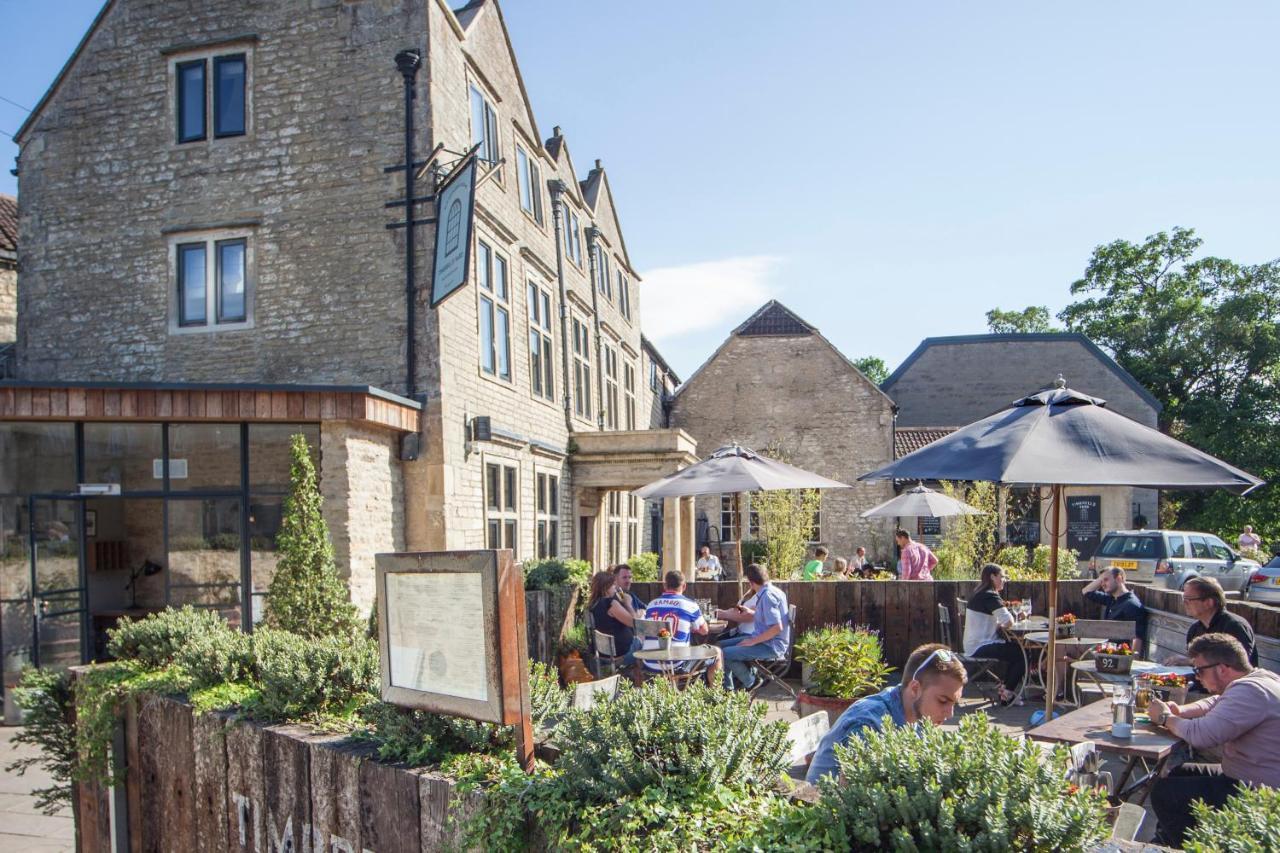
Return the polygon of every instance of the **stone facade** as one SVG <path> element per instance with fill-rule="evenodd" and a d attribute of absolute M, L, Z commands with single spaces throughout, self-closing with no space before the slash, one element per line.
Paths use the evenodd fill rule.
<path fill-rule="evenodd" d="M 368 384 L 423 401 L 422 446 L 417 461 L 399 463 L 393 437 L 324 437 L 326 489 L 350 504 L 332 509 L 352 530 L 334 536 L 354 578 L 375 548 L 456 549 L 491 546 L 493 523 L 519 560 L 539 556 L 539 521 L 557 520 L 555 552 L 590 554 L 605 531 L 606 488 L 574 489 L 573 435 L 605 429 L 644 430 L 661 424 L 661 391 L 651 390 L 640 329 L 640 281 L 627 252 L 606 173 L 598 159 L 581 182 L 560 128 L 545 138 L 535 123 L 498 4 L 481 0 L 453 13 L 442 0 L 318 0 L 304 5 L 286 0 L 110 0 L 79 52 L 18 134 L 23 278 L 18 293 L 17 367 L 24 380 Z M 473 146 L 472 88 L 493 110 L 498 167 L 477 189 L 472 282 L 433 310 L 429 305 L 435 226 L 417 227 L 416 388 L 408 388 L 404 230 L 385 227 L 405 213 L 384 203 L 403 197 L 403 173 L 384 170 L 403 161 L 403 81 L 393 57 L 414 48 L 424 57 L 416 78 L 416 152 L 464 152 Z M 245 239 L 247 320 L 192 329 L 177 324 L 179 243 Z M 178 63 L 233 53 L 247 56 L 245 135 L 178 143 L 175 99 Z M 509 293 L 497 306 L 506 316 L 508 375 L 485 370 L 481 246 L 505 264 Z M 549 297 L 554 390 L 537 394 L 532 374 L 530 286 Z M 491 465 L 515 470 L 514 507 L 492 510 L 485 479 Z M 565 357 L 574 320 L 583 326 L 590 381 L 570 395 L 576 360 Z M 539 512 L 539 475 L 557 477 L 559 507 Z M 535 164 L 537 205 L 522 205 L 521 159 Z M 473 440 L 468 427 L 476 416 L 490 418 L 492 440 Z M 509 519 L 515 519 L 513 542 L 505 539 Z M 369 466 L 368 480 L 350 466 Z"/>
<path fill-rule="evenodd" d="M 892 401 L 815 329 L 772 301 L 731 334 L 718 350 L 677 391 L 672 402 L 672 424 L 692 434 L 703 454 L 734 441 L 756 450 L 779 449 L 791 464 L 854 486 L 822 493 L 820 537 L 835 555 L 850 555 L 859 544 L 878 559 L 893 560 L 890 521 L 858 518 L 860 512 L 893 496 L 892 486 L 886 482 L 856 482 L 857 477 L 892 460 Z M 720 497 L 697 498 L 697 509 L 717 531 L 722 525 Z M 754 321 L 779 316 L 788 323 L 779 333 L 752 334 Z M 749 513 L 750 496 L 745 496 L 741 507 L 744 521 Z"/>
<path fill-rule="evenodd" d="M 14 342 L 16 334 L 17 295 L 17 203 L 15 198 L 0 193 L 0 346 Z M 6 358 L 0 357 L 0 379 L 5 376 Z"/>

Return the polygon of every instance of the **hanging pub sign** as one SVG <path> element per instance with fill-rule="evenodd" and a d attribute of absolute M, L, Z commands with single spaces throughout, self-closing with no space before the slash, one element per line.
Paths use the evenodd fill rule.
<path fill-rule="evenodd" d="M 436 193 L 436 234 L 433 270 L 431 307 L 435 307 L 453 293 L 466 285 L 469 276 L 474 215 L 474 200 L 477 172 L 477 160 L 471 156 L 461 167 L 457 168 Z"/>
<path fill-rule="evenodd" d="M 1101 531 L 1100 496 L 1066 496 L 1067 522 L 1067 548 L 1077 550 L 1080 559 L 1089 560 L 1100 543 Z"/>
<path fill-rule="evenodd" d="M 390 553 L 376 555 L 381 695 L 387 703 L 502 725 L 515 725 L 518 756 L 526 769 L 532 766 L 532 741 L 527 674 L 527 644 L 523 581 L 510 550 Z"/>

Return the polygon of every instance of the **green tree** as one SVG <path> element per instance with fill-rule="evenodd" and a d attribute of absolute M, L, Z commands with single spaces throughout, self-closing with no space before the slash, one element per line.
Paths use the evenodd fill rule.
<path fill-rule="evenodd" d="M 997 307 L 987 312 L 986 317 L 989 331 L 994 334 L 1051 332 L 1053 328 L 1048 308 L 1044 306 L 1030 306 L 1020 311 L 1015 310 L 1005 311 Z"/>
<path fill-rule="evenodd" d="M 877 385 L 882 384 L 889 377 L 889 372 L 883 359 L 875 356 L 865 356 L 853 360 L 853 364 L 872 382 Z"/>
<path fill-rule="evenodd" d="M 332 636 L 354 636 L 363 630 L 346 586 L 338 574 L 333 548 L 322 512 L 322 501 L 315 470 L 305 437 L 299 434 L 292 436 L 290 486 L 278 537 L 279 561 L 266 598 L 266 621 L 269 626 L 293 632 L 309 638 Z"/>
<path fill-rule="evenodd" d="M 943 493 L 983 511 L 980 515 L 955 516 L 947 519 L 942 541 L 935 553 L 939 563 L 932 573 L 938 580 L 955 580 L 976 579 L 983 564 L 996 559 L 998 512 L 998 494 L 996 484 L 989 482 L 944 482 L 940 485 Z"/>
<path fill-rule="evenodd" d="M 1195 257 L 1202 244 L 1193 229 L 1179 228 L 1149 236 L 1140 244 L 1120 239 L 1095 249 L 1082 278 L 1070 286 L 1076 300 L 1058 315 L 1070 330 L 1082 332 L 1105 349 L 1163 404 L 1160 426 L 1176 437 L 1271 482 L 1280 476 L 1280 309 L 1280 260 L 1250 266 L 1215 257 Z M 1233 534 L 1243 523 L 1251 523 L 1271 545 L 1280 542 L 1280 491 L 1268 485 L 1244 500 L 1222 492 L 1193 492 L 1171 496 L 1181 504 L 1178 525 Z"/>
<path fill-rule="evenodd" d="M 766 552 L 767 565 L 772 576 L 779 579 L 799 576 L 809 544 L 815 536 L 815 521 L 821 505 L 820 491 L 816 490 L 775 490 L 754 493 L 751 497 L 751 506 L 757 516 Z"/>

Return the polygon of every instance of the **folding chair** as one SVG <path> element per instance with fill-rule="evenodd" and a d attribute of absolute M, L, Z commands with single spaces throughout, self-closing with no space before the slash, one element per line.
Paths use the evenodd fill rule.
<path fill-rule="evenodd" d="M 808 715 L 790 723 L 788 729 L 788 743 L 790 766 L 787 774 L 796 780 L 803 780 L 805 776 L 812 756 L 820 745 L 821 739 L 830 731 L 830 717 L 825 711 Z"/>
<path fill-rule="evenodd" d="M 626 654 L 619 654 L 615 647 L 614 636 L 594 629 L 593 634 L 598 668 L 602 670 L 607 665 L 611 675 L 616 674 L 620 668 L 620 663 Z M 604 676 L 603 670 L 597 675 Z"/>
<path fill-rule="evenodd" d="M 615 675 L 596 681 L 575 684 L 571 701 L 572 707 L 579 710 L 588 710 L 601 700 L 612 700 L 617 694 L 619 686 L 619 676 Z"/>
<path fill-rule="evenodd" d="M 941 643 L 954 651 L 964 666 L 970 680 L 987 701 L 993 703 L 998 692 L 998 685 L 1002 683 L 995 673 L 994 668 L 1003 662 L 993 658 L 969 657 L 956 648 L 953 640 L 949 609 L 943 604 L 937 604 L 941 636 Z M 957 597 L 956 602 L 960 621 L 959 629 L 963 637 L 963 620 L 967 602 Z M 983 690 L 980 680 L 984 676 L 988 677 L 987 683 L 997 686 L 995 693 Z"/>
<path fill-rule="evenodd" d="M 748 692 L 752 699 L 768 682 L 780 686 L 791 698 L 796 699 L 796 691 L 784 680 L 791 667 L 793 660 L 794 643 L 796 638 L 795 621 L 797 610 L 792 604 L 788 609 L 788 618 L 790 633 L 785 655 L 780 658 L 748 661 L 757 678 L 755 684 Z"/>

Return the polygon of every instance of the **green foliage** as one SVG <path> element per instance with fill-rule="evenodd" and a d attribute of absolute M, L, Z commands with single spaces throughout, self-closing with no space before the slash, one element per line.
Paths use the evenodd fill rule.
<path fill-rule="evenodd" d="M 578 589 L 580 596 L 586 593 L 592 571 L 591 564 L 584 560 L 551 558 L 537 561 L 529 561 L 524 564 L 525 587 L 526 591 L 552 589 L 562 586 L 572 586 Z"/>
<path fill-rule="evenodd" d="M 156 669 L 167 667 L 174 662 L 183 650 L 205 638 L 232 630 L 216 611 L 186 605 L 180 609 L 167 609 L 139 620 L 123 617 L 115 628 L 108 631 L 107 654 L 117 659 L 135 661 L 145 668 Z"/>
<path fill-rule="evenodd" d="M 190 677 L 192 689 L 200 689 L 230 682 L 237 682 L 249 677 L 253 669 L 252 645 L 250 636 L 232 627 L 219 618 L 218 629 L 195 635 L 174 655 L 173 663 Z"/>
<path fill-rule="evenodd" d="M 1046 544 L 1040 544 L 1035 547 L 1031 563 L 1027 568 L 1025 576 L 1013 578 L 1015 580 L 1047 580 L 1050 574 L 1051 546 Z M 1059 577 L 1066 579 L 1076 578 L 1079 552 L 1074 549 L 1059 548 Z"/>
<path fill-rule="evenodd" d="M 936 580 L 965 580 L 977 578 L 980 566 L 996 557 L 997 487 L 989 482 L 960 483 L 943 481 L 941 490 L 944 494 L 965 502 L 985 513 L 981 515 L 956 516 L 948 519 L 942 541 L 935 553 L 939 563 L 931 573 Z"/>
<path fill-rule="evenodd" d="M 985 313 L 989 331 L 994 334 L 1027 333 L 1037 333 L 1054 331 L 1048 308 L 1044 306 L 1029 306 L 1021 311 L 1015 310 L 1007 311 L 995 308 Z"/>
<path fill-rule="evenodd" d="M 809 544 L 814 536 L 814 519 L 821 506 L 821 496 L 819 490 L 777 490 L 752 493 L 751 506 L 758 518 L 760 534 L 766 548 L 766 561 L 772 578 L 781 580 L 800 576 Z M 774 458 L 781 458 L 781 453 L 771 453 Z"/>
<path fill-rule="evenodd" d="M 757 539 L 744 539 L 741 543 L 741 554 L 744 565 L 748 565 L 754 562 L 767 561 L 768 555 L 768 549 L 765 543 Z"/>
<path fill-rule="evenodd" d="M 305 437 L 301 434 L 291 437 L 291 454 L 290 493 L 286 499 L 279 533 L 277 537 L 279 560 L 266 599 L 266 625 L 311 638 L 332 636 L 355 637 L 361 630 L 355 607 L 351 604 L 348 591 L 338 573 L 327 526 L 322 516 L 322 501 L 315 470 Z"/>
<path fill-rule="evenodd" d="M 72 784 L 77 763 L 77 750 L 73 693 L 69 675 L 64 672 L 28 668 L 23 673 L 15 693 L 15 701 L 26 712 L 25 723 L 13 737 L 13 743 L 37 746 L 42 751 L 38 755 L 13 761 L 4 768 L 21 776 L 34 766 L 47 774 L 54 784 L 33 790 L 36 800 L 36 807 L 48 815 L 72 804 Z"/>
<path fill-rule="evenodd" d="M 343 636 L 310 638 L 272 628 L 259 628 L 252 636 L 254 667 L 260 692 L 256 701 L 249 709 L 255 717 L 271 721 L 302 720 L 350 716 L 356 709 L 374 698 L 379 688 L 379 663 L 377 643 L 362 637 Z"/>
<path fill-rule="evenodd" d="M 1019 545 L 1010 545 L 1000 549 L 993 560 L 1005 569 L 1006 574 L 1011 576 L 1014 573 L 1027 571 L 1029 554 L 1026 547 Z"/>
<path fill-rule="evenodd" d="M 563 656 L 576 652 L 580 655 L 585 654 L 589 648 L 585 624 L 581 623 L 576 623 L 566 630 L 556 644 L 556 653 Z"/>
<path fill-rule="evenodd" d="M 651 552 L 645 552 L 638 554 L 632 555 L 626 563 L 631 570 L 634 582 L 657 582 L 659 578 L 658 554 Z"/>
<path fill-rule="evenodd" d="M 1264 786 L 1256 788 L 1243 787 L 1220 808 L 1212 808 L 1200 801 L 1193 802 L 1192 808 L 1195 815 L 1195 825 L 1188 834 L 1184 848 L 1191 853 L 1273 853 L 1280 850 L 1280 790 Z"/>
<path fill-rule="evenodd" d="M 193 690 L 189 693 L 188 698 L 195 711 L 202 713 L 250 706 L 258 701 L 259 689 L 250 682 L 227 682 Z"/>
<path fill-rule="evenodd" d="M 843 626 L 825 626 L 808 630 L 795 641 L 795 658 L 810 666 L 813 686 L 806 691 L 814 695 L 846 699 L 855 699 L 879 691 L 892 670 L 884 661 L 879 635 L 864 628 L 853 629 Z"/>
<path fill-rule="evenodd" d="M 878 386 L 884 383 L 888 378 L 889 372 L 883 359 L 875 356 L 865 356 L 853 360 L 853 364 L 873 383 Z"/>
<path fill-rule="evenodd" d="M 889 726 L 882 732 L 869 731 L 836 750 L 843 779 L 825 778 L 820 784 L 821 800 L 807 820 L 827 827 L 832 850 L 878 847 L 902 850 L 1084 850 L 1104 836 L 1105 800 L 1094 791 L 1071 791 L 1065 778 L 1066 753 L 1061 748 L 1047 761 L 1036 744 L 1002 734 L 984 714 L 966 715 L 955 732 L 926 724 L 918 728 Z"/>
<path fill-rule="evenodd" d="M 1163 404 L 1159 423 L 1172 435 L 1273 483 L 1280 472 L 1280 396 L 1275 393 L 1280 367 L 1280 260 L 1250 266 L 1215 257 L 1196 257 L 1202 243 L 1192 229 L 1176 227 L 1170 232 L 1160 232 L 1139 243 L 1120 240 L 1095 248 L 1082 278 L 1070 286 L 1075 300 L 1058 315 L 1070 330 L 1081 332 L 1113 354 L 1117 362 Z M 1237 530 L 1250 522 L 1267 542 L 1280 541 L 1280 488 L 1261 488 L 1246 500 L 1224 492 L 1188 492 L 1171 495 L 1182 506 L 1175 525 L 1161 517 L 1161 525 L 1193 530 Z"/>
<path fill-rule="evenodd" d="M 550 719 L 563 714 L 569 708 L 571 696 L 569 692 L 560 686 L 558 675 L 554 668 L 537 661 L 531 661 L 529 677 L 532 724 L 536 727 L 540 727 Z"/>

